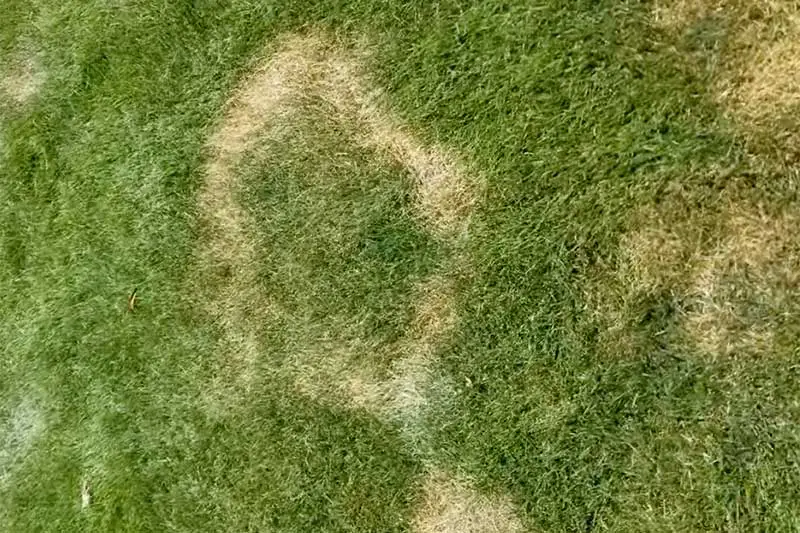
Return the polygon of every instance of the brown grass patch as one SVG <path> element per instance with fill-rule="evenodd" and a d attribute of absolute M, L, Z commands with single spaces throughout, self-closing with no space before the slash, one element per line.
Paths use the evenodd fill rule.
<path fill-rule="evenodd" d="M 781 309 L 783 301 L 797 286 L 798 279 L 797 270 L 800 266 L 800 247 L 795 232 L 800 219 L 788 214 L 768 215 L 762 211 L 732 205 L 727 213 L 724 229 L 725 235 L 710 252 L 702 256 L 692 274 L 692 282 L 686 295 L 692 305 L 686 315 L 684 326 L 699 347 L 706 353 L 714 355 L 728 355 L 739 352 L 768 355 L 772 349 L 775 327 L 772 322 L 749 317 L 748 311 L 754 304 Z"/>
<path fill-rule="evenodd" d="M 800 217 L 791 213 L 767 213 L 764 208 L 741 203 L 730 203 L 719 213 L 704 219 L 696 212 L 675 215 L 649 210 L 638 218 L 641 228 L 623 237 L 620 260 L 614 274 L 615 295 L 601 302 L 595 295 L 594 305 L 605 318 L 609 334 L 622 334 L 637 319 L 635 303 L 648 296 L 659 297 L 670 294 L 679 305 L 681 327 L 693 346 L 706 356 L 715 357 L 739 354 L 768 355 L 772 352 L 776 328 L 774 317 L 785 312 L 800 283 L 800 239 L 795 235 Z"/>
<path fill-rule="evenodd" d="M 448 340 L 455 329 L 457 322 L 455 311 L 455 293 L 451 278 L 441 276 L 431 278 L 417 287 L 416 308 L 412 326 L 407 336 L 393 349 L 402 356 L 393 364 L 388 380 L 384 384 L 386 401 L 383 410 L 387 416 L 412 427 L 419 425 L 430 400 L 431 388 L 436 386 L 432 367 L 436 350 Z M 446 387 L 445 383 L 437 383 L 440 388 Z"/>
<path fill-rule="evenodd" d="M 26 49 L 22 49 L 13 53 L 0 67 L 0 94 L 13 105 L 19 106 L 28 103 L 37 95 L 44 83 L 46 77 L 39 61 L 35 54 Z"/>
<path fill-rule="evenodd" d="M 424 483 L 422 503 L 413 520 L 413 530 L 417 533 L 514 533 L 523 531 L 522 524 L 514 512 L 511 502 L 505 498 L 483 494 L 475 490 L 470 483 L 458 480 L 441 472 L 430 473 Z"/>
<path fill-rule="evenodd" d="M 361 139 L 362 143 L 376 148 L 389 154 L 402 165 L 411 171 L 416 178 L 417 208 L 422 218 L 426 220 L 434 231 L 446 237 L 451 237 L 466 230 L 470 212 L 476 200 L 475 184 L 468 179 L 466 170 L 461 162 L 451 153 L 439 146 L 431 146 L 424 144 L 407 130 L 397 118 L 386 110 L 384 94 L 364 83 L 365 76 L 359 63 L 337 55 L 330 63 L 329 75 L 323 82 L 323 97 L 331 103 L 344 118 L 357 122 L 364 133 Z"/>
<path fill-rule="evenodd" d="M 797 121 L 793 118 L 800 103 L 800 3 L 792 1 L 764 0 L 753 1 L 739 0 L 666 0 L 656 3 L 653 14 L 656 24 L 677 32 L 684 32 L 704 20 L 712 17 L 724 22 L 727 29 L 727 36 L 716 77 L 716 89 L 720 102 L 733 111 L 735 117 L 745 125 L 759 128 L 762 133 L 780 140 L 789 136 L 789 142 L 782 147 L 792 149 L 797 140 Z"/>
<path fill-rule="evenodd" d="M 468 180 L 463 166 L 453 155 L 437 147 L 428 147 L 416 138 L 387 109 L 384 96 L 370 85 L 355 56 L 337 50 L 319 37 L 291 37 L 284 40 L 269 61 L 249 76 L 235 93 L 219 127 L 209 142 L 210 159 L 199 201 L 207 236 L 201 258 L 206 281 L 217 288 L 208 305 L 208 311 L 223 328 L 219 376 L 208 394 L 211 409 L 227 408 L 251 386 L 259 352 L 258 324 L 270 319 L 265 310 L 280 314 L 260 291 L 255 277 L 256 253 L 247 213 L 238 202 L 238 178 L 234 168 L 261 136 L 280 136 L 296 113 L 302 112 L 304 99 L 318 97 L 330 105 L 337 120 L 358 133 L 357 142 L 383 152 L 408 169 L 416 179 L 416 207 L 420 220 L 438 237 L 458 249 L 468 228 L 470 210 L 475 201 L 475 186 Z M 448 384 L 433 374 L 432 365 L 436 350 L 448 339 L 456 327 L 454 275 L 465 268 L 466 259 L 455 254 L 445 268 L 416 286 L 413 320 L 406 335 L 391 346 L 374 346 L 348 333 L 347 323 L 338 332 L 309 334 L 300 323 L 283 375 L 287 374 L 299 393 L 321 402 L 364 409 L 399 426 L 413 447 L 425 447 L 423 419 L 433 397 L 446 395 Z M 426 502 L 417 519 L 418 531 L 471 532 L 518 531 L 518 524 L 508 503 L 481 496 L 465 485 L 438 476 L 431 481 Z M 376 353 L 394 361 L 387 372 L 370 365 Z"/>
<path fill-rule="evenodd" d="M 455 329 L 457 318 L 454 311 L 454 288 L 449 278 L 433 277 L 416 286 L 416 306 L 412 325 L 406 336 L 390 346 L 369 345 L 359 340 L 328 339 L 314 346 L 299 346 L 294 349 L 292 363 L 297 391 L 317 400 L 369 411 L 400 426 L 412 440 L 417 440 L 425 412 L 430 405 L 433 389 L 436 388 L 436 396 L 446 396 L 448 385 L 436 377 L 433 368 L 436 350 L 445 343 Z M 387 372 L 370 365 L 370 360 L 385 358 L 394 360 Z"/>
<path fill-rule="evenodd" d="M 792 0 L 655 0 L 653 7 L 653 14 L 655 22 L 660 26 L 682 30 L 695 23 L 712 16 L 726 17 L 735 23 L 742 24 L 750 23 L 767 25 L 774 20 L 795 14 L 800 6 Z"/>
<path fill-rule="evenodd" d="M 319 37 L 291 37 L 284 39 L 271 59 L 247 78 L 231 99 L 219 128 L 209 142 L 210 159 L 199 201 L 207 237 L 201 257 L 205 281 L 218 288 L 209 301 L 208 311 L 222 327 L 224 334 L 219 379 L 209 394 L 211 408 L 227 407 L 251 382 L 259 352 L 258 325 L 269 319 L 264 310 L 272 308 L 268 295 L 260 293 L 255 275 L 256 256 L 248 215 L 237 201 L 238 186 L 235 166 L 260 136 L 279 136 L 293 115 L 302 111 L 303 100 L 317 96 L 330 105 L 338 121 L 358 132 L 357 141 L 387 154 L 410 171 L 416 179 L 416 209 L 422 223 L 439 238 L 458 250 L 467 232 L 470 211 L 475 202 L 475 188 L 458 159 L 440 147 L 426 145 L 409 132 L 385 105 L 385 97 L 369 83 L 357 56 L 338 50 Z M 347 327 L 310 345 L 305 339 L 319 337 L 299 335 L 285 369 L 299 392 L 315 400 L 364 409 L 399 426 L 416 452 L 425 447 L 423 419 L 435 388 L 438 396 L 448 385 L 434 375 L 432 364 L 436 350 L 448 339 L 456 327 L 454 274 L 465 269 L 466 259 L 456 254 L 444 269 L 417 285 L 413 323 L 406 335 L 392 346 L 370 346 L 361 339 L 348 337 Z M 417 532 L 468 533 L 516 532 L 522 529 L 508 501 L 479 494 L 468 485 L 442 475 L 432 475 L 426 484 L 424 501 L 414 521 Z M 392 352 L 393 363 L 387 374 L 372 367 L 368 356 L 383 350 Z"/>
<path fill-rule="evenodd" d="M 239 185 L 235 167 L 261 137 L 279 138 L 310 98 L 318 98 L 330 105 L 335 119 L 357 132 L 357 141 L 389 155 L 416 176 L 416 208 L 422 222 L 438 237 L 457 244 L 466 232 L 471 208 L 475 201 L 475 185 L 467 179 L 464 167 L 454 156 L 439 147 L 428 147 L 409 132 L 385 105 L 385 95 L 373 87 L 360 64 L 362 55 L 342 51 L 321 36 L 291 36 L 281 39 L 270 59 L 246 78 L 230 100 L 217 131 L 211 136 L 208 146 L 210 157 L 199 201 L 206 237 L 200 257 L 204 283 L 216 288 L 206 308 L 223 331 L 221 366 L 217 376 L 218 386 L 210 388 L 215 404 L 229 395 L 238 396 L 237 390 L 229 390 L 232 377 L 247 389 L 252 382 L 259 351 L 258 324 L 280 313 L 258 288 L 255 272 L 256 259 L 250 221 L 237 199 Z M 430 358 L 437 345 L 454 325 L 452 289 L 445 272 L 420 285 L 416 319 L 407 337 L 389 348 L 377 348 L 343 336 L 322 341 L 313 346 L 297 346 L 290 365 L 298 390 L 312 397 L 346 403 L 394 418 L 413 417 L 425 403 L 424 390 L 430 381 Z M 368 366 L 363 356 L 378 349 L 392 350 L 397 356 L 388 378 Z"/>
<path fill-rule="evenodd" d="M 258 134 L 276 136 L 293 108 L 290 104 L 300 85 L 309 72 L 309 61 L 293 46 L 287 46 L 282 52 L 275 55 L 269 63 L 258 69 L 232 97 L 219 127 L 207 144 L 211 158 L 206 168 L 205 181 L 199 195 L 199 205 L 206 236 L 200 253 L 203 282 L 217 289 L 206 302 L 206 309 L 223 331 L 220 351 L 223 355 L 216 385 L 207 391 L 211 404 L 228 404 L 233 391 L 227 390 L 231 381 L 230 371 L 237 377 L 233 381 L 249 387 L 253 380 L 254 366 L 258 356 L 257 324 L 271 307 L 269 300 L 258 289 L 256 277 L 256 254 L 249 228 L 251 222 L 238 201 L 239 186 L 234 167 L 250 147 Z"/>
<path fill-rule="evenodd" d="M 677 29 L 683 29 L 691 24 L 725 10 L 732 3 L 728 0 L 659 0 L 654 2 L 653 11 L 653 17 L 656 24 L 662 27 Z"/>

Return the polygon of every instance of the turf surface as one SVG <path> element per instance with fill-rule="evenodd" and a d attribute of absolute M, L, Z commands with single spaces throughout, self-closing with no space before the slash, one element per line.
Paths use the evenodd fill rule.
<path fill-rule="evenodd" d="M 797 208 L 797 172 L 765 134 L 755 141 L 732 122 L 716 98 L 710 72 L 729 30 L 711 20 L 678 37 L 651 24 L 651 4 L 631 1 L 439 2 L 28 2 L 9 0 L 0 24 L 3 65 L 33 57 L 45 80 L 31 102 L 2 104 L 0 201 L 0 523 L 6 531 L 397 531 L 410 529 L 423 473 L 429 462 L 471 477 L 482 490 L 509 494 L 523 523 L 533 531 L 787 531 L 800 529 L 798 487 L 797 323 L 790 283 L 783 303 L 759 303 L 758 283 L 743 276 L 733 285 L 753 319 L 776 323 L 775 341 L 766 353 L 705 356 L 681 329 L 691 304 L 674 285 L 633 292 L 612 274 L 624 260 L 624 237 L 641 227 L 641 206 L 686 214 L 706 242 L 717 238 L 716 214 L 733 202 L 785 213 Z M 455 383 L 453 400 L 436 408 L 426 421 L 433 449 L 420 459 L 393 426 L 368 413 L 319 403 L 296 393 L 290 383 L 263 380 L 225 417 L 204 410 L 202 395 L 213 378 L 220 330 L 202 310 L 206 287 L 193 282 L 200 235 L 196 196 L 204 178 L 205 145 L 231 91 L 277 34 L 323 29 L 349 47 L 367 41 L 372 51 L 368 67 L 398 113 L 421 138 L 450 147 L 479 169 L 487 190 L 474 216 L 467 253 L 474 271 L 457 290 L 458 331 L 440 350 L 437 370 Z M 268 153 L 243 162 L 244 204 L 259 224 L 260 272 L 264 290 L 291 306 L 301 306 L 314 328 L 362 312 L 358 335 L 389 344 L 407 326 L 412 284 L 432 271 L 444 252 L 407 214 L 407 176 L 324 123 L 303 125 L 304 141 L 262 148 Z M 624 301 L 622 334 L 611 337 L 595 303 Z M 288 341 L 276 334 L 263 337 L 265 353 L 280 357 Z M 136 313 L 125 313 L 126 296 L 136 286 L 141 297 Z M 81 482 L 91 480 L 92 504 L 81 510 Z M 326 188 L 325 178 L 346 186 Z"/>

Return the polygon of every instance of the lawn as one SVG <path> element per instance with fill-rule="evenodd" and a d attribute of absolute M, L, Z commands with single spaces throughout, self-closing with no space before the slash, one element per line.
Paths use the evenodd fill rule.
<path fill-rule="evenodd" d="M 251 0 L 6 0 L 0 25 L 0 527 L 10 532 L 401 532 L 422 533 L 800 531 L 800 202 L 800 122 L 800 6 L 775 0 L 559 0 L 258 2 Z"/>

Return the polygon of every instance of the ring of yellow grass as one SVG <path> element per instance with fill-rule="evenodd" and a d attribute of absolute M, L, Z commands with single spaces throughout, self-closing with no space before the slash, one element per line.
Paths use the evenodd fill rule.
<path fill-rule="evenodd" d="M 206 169 L 206 179 L 199 196 L 200 212 L 208 229 L 201 256 L 202 270 L 211 273 L 220 269 L 229 273 L 208 303 L 207 310 L 223 328 L 222 369 L 209 404 L 219 406 L 219 397 L 231 388 L 230 375 L 247 390 L 251 386 L 259 349 L 254 324 L 271 313 L 279 313 L 259 291 L 255 275 L 256 252 L 248 230 L 248 215 L 236 201 L 237 177 L 233 167 L 261 135 L 280 135 L 280 124 L 298 110 L 296 103 L 312 92 L 330 104 L 338 120 L 358 126 L 359 142 L 384 153 L 409 170 L 415 181 L 414 205 L 420 222 L 438 239 L 458 249 L 467 232 L 471 210 L 475 203 L 476 183 L 468 178 L 463 164 L 445 148 L 422 144 L 388 109 L 381 94 L 368 81 L 357 54 L 346 53 L 319 35 L 305 36 L 291 35 L 279 40 L 279 46 L 266 63 L 253 70 L 232 97 L 223 118 L 208 146 L 211 157 Z M 365 409 L 411 433 L 418 432 L 432 383 L 432 359 L 438 347 L 457 327 L 451 271 L 438 272 L 416 287 L 416 301 L 411 331 L 392 348 L 398 355 L 387 377 L 382 379 L 369 369 L 352 363 L 354 351 L 367 349 L 355 342 L 323 347 L 304 347 L 291 363 L 297 391 L 323 402 L 344 398 L 351 408 Z M 468 480 L 459 480 L 431 468 L 422 488 L 422 503 L 414 519 L 415 530 L 421 533 L 510 533 L 521 531 L 520 523 L 507 499 L 486 497 L 474 489 Z M 457 254 L 449 263 L 462 270 L 467 260 Z"/>

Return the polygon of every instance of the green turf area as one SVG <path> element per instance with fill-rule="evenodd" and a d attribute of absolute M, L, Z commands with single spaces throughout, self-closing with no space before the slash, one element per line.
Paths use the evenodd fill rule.
<path fill-rule="evenodd" d="M 369 340 L 369 344 L 387 344 L 397 339 L 410 321 L 412 285 L 431 272 L 437 260 L 437 246 L 412 217 L 411 181 L 404 171 L 371 150 L 359 149 L 331 122 L 310 110 L 308 119 L 292 118 L 292 131 L 277 140 L 267 141 L 240 164 L 259 240 L 261 290 L 292 319 L 282 327 L 289 336 L 304 335 L 292 327 L 311 328 L 306 334 L 313 337 L 352 336 Z M 348 331 L 350 323 L 356 325 L 356 331 Z"/>
<path fill-rule="evenodd" d="M 679 35 L 652 24 L 652 3 L 627 0 L 486 0 L 481 2 L 6 1 L 0 18 L 0 73 L 28 71 L 40 81 L 33 97 L 20 102 L 0 83 L 0 531 L 424 531 L 414 528 L 426 472 L 432 468 L 458 473 L 485 494 L 507 494 L 521 523 L 531 531 L 800 531 L 797 239 L 790 235 L 798 216 L 798 169 L 768 130 L 744 131 L 716 97 L 713 73 L 735 27 L 709 17 Z M 447 401 L 433 402 L 425 412 L 423 449 L 408 440 L 399 424 L 370 410 L 324 401 L 301 393 L 283 364 L 314 344 L 358 341 L 382 372 L 391 367 L 393 349 L 413 329 L 414 290 L 457 257 L 414 213 L 410 171 L 367 145 L 347 125 L 325 117 L 325 104 L 300 112 L 287 135 L 262 140 L 235 167 L 243 185 L 238 195 L 256 244 L 257 291 L 283 311 L 272 321 L 258 322 L 255 379 L 235 390 L 220 411 L 208 408 L 208 393 L 225 361 L 219 353 L 225 329 L 205 310 L 218 297 L 197 266 L 207 229 L 197 203 L 210 155 L 207 140 L 224 117 L 226 100 L 280 34 L 326 33 L 339 47 L 369 47 L 367 66 L 390 106 L 414 135 L 460 155 L 485 187 L 476 205 L 455 285 L 456 330 L 437 346 L 433 372 L 448 385 Z M 736 241 L 736 225 L 725 221 L 736 209 L 781 221 L 776 239 Z M 653 246 L 633 258 L 654 257 L 642 274 L 632 258 L 631 241 L 651 226 L 686 242 Z M 707 349 L 690 327 L 711 316 L 726 350 Z M 734 255 L 763 241 L 758 260 Z M 126 297 L 138 287 L 138 306 L 126 312 Z M 90 483 L 91 503 L 82 508 L 81 486 Z M 710 295 L 702 292 L 701 281 L 713 280 Z"/>

